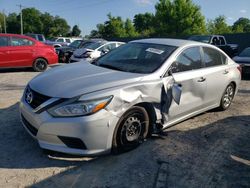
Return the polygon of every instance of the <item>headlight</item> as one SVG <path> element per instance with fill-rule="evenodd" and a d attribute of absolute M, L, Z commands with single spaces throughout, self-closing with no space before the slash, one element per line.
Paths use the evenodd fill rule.
<path fill-rule="evenodd" d="M 59 117 L 74 117 L 88 115 L 95 113 L 102 109 L 106 107 L 112 99 L 113 96 L 109 96 L 109 97 L 102 98 L 94 100 L 86 101 L 82 101 L 78 100 L 74 102 L 68 103 L 64 103 L 60 105 L 56 106 L 52 108 L 48 111 L 52 116 Z"/>

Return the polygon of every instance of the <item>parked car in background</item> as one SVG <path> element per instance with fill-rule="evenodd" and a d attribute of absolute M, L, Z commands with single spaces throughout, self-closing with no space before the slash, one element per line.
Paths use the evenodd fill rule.
<path fill-rule="evenodd" d="M 12 34 L 0 34 L 0 68 L 4 68 L 27 67 L 33 67 L 34 71 L 42 71 L 46 70 L 47 66 L 49 65 L 58 63 L 58 57 L 56 53 L 54 48 L 38 41 L 30 37 L 22 35 Z"/>
<path fill-rule="evenodd" d="M 242 66 L 242 74 L 245 75 L 250 75 L 250 47 L 246 48 L 239 54 L 240 55 L 234 57 L 233 60 L 235 61 Z"/>
<path fill-rule="evenodd" d="M 43 34 L 38 34 L 29 33 L 25 34 L 25 35 L 33 38 L 41 42 L 45 43 L 46 41 L 46 40 Z"/>
<path fill-rule="evenodd" d="M 201 113 L 218 107 L 222 110 L 228 109 L 238 89 L 240 82 L 240 73 L 239 66 L 220 49 L 212 45 L 185 40 L 165 39 L 146 39 L 129 42 L 99 58 L 93 63 L 77 63 L 58 67 L 36 77 L 28 83 L 20 103 L 21 120 L 25 129 L 29 132 L 31 136 L 37 139 L 40 146 L 45 149 L 74 154 L 85 155 L 94 155 L 106 153 L 112 150 L 125 151 L 137 147 L 148 136 L 153 132 L 167 128 L 177 123 Z M 35 96 L 30 100 L 30 95 Z"/>
<path fill-rule="evenodd" d="M 104 54 L 105 54 L 114 49 L 126 43 L 123 42 L 109 41 L 98 41 L 100 42 L 95 42 L 91 44 L 84 48 L 76 49 L 70 59 L 70 63 L 78 62 L 82 60 L 84 60 L 90 62 Z"/>
<path fill-rule="evenodd" d="M 91 39 L 89 40 L 76 40 L 72 42 L 69 46 L 64 46 L 56 48 L 56 52 L 58 55 L 60 64 L 61 63 L 69 63 L 69 60 L 75 50 L 80 48 L 84 48 L 88 45 L 95 42 L 101 42 L 106 40 L 100 39 Z"/>
<path fill-rule="evenodd" d="M 220 35 L 196 35 L 189 37 L 188 40 L 199 41 L 197 42 L 202 42 L 214 45 L 220 48 L 221 49 L 231 57 L 234 57 L 238 52 L 238 45 L 236 44 L 227 44 L 227 42 L 224 36 Z"/>
<path fill-rule="evenodd" d="M 54 46 L 56 48 L 64 46 L 67 46 L 75 40 L 78 40 L 79 38 L 61 37 L 55 37 L 51 39 L 46 41 L 46 44 Z"/>

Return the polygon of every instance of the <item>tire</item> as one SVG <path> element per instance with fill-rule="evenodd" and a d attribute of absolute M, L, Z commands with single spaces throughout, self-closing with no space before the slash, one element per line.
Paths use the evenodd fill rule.
<path fill-rule="evenodd" d="M 34 61 L 33 66 L 33 70 L 37 72 L 42 72 L 46 70 L 48 66 L 48 64 L 46 60 L 42 58 L 38 58 Z"/>
<path fill-rule="evenodd" d="M 234 97 L 235 91 L 235 87 L 233 83 L 230 83 L 225 90 L 221 99 L 220 106 L 219 105 L 219 110 L 223 111 L 228 109 L 230 106 Z"/>
<path fill-rule="evenodd" d="M 142 107 L 134 106 L 126 112 L 125 113 L 119 120 L 114 133 L 112 149 L 113 153 L 119 153 L 128 151 L 133 149 L 140 145 L 147 136 L 148 135 L 149 125 L 149 117 L 147 111 Z"/>

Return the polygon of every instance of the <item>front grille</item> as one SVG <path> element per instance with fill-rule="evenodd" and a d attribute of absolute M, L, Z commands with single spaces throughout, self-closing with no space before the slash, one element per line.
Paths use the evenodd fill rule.
<path fill-rule="evenodd" d="M 83 141 L 80 139 L 71 137 L 59 136 L 57 137 L 68 147 L 76 149 L 82 149 L 86 150 L 87 148 Z"/>
<path fill-rule="evenodd" d="M 50 99 L 51 97 L 44 95 L 41 94 L 33 90 L 29 87 L 28 87 L 25 92 L 25 101 L 34 109 L 41 105 L 43 103 Z"/>
<path fill-rule="evenodd" d="M 30 131 L 32 135 L 36 136 L 37 135 L 38 129 L 37 129 L 30 124 L 24 117 L 21 113 L 21 115 L 22 121 L 25 127 Z"/>

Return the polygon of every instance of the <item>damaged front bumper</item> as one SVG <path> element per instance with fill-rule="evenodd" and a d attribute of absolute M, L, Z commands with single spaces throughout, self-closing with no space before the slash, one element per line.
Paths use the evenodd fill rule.
<path fill-rule="evenodd" d="M 52 117 L 49 113 L 45 111 L 37 115 L 30 106 L 26 102 L 22 100 L 20 104 L 20 114 L 23 126 L 31 136 L 37 140 L 41 148 L 60 152 L 65 153 L 87 156 L 96 155 L 102 154 L 110 152 L 112 145 L 113 134 L 115 126 L 118 122 L 119 118 L 104 109 L 95 114 L 88 116 L 77 117 L 71 118 L 56 118 Z"/>

